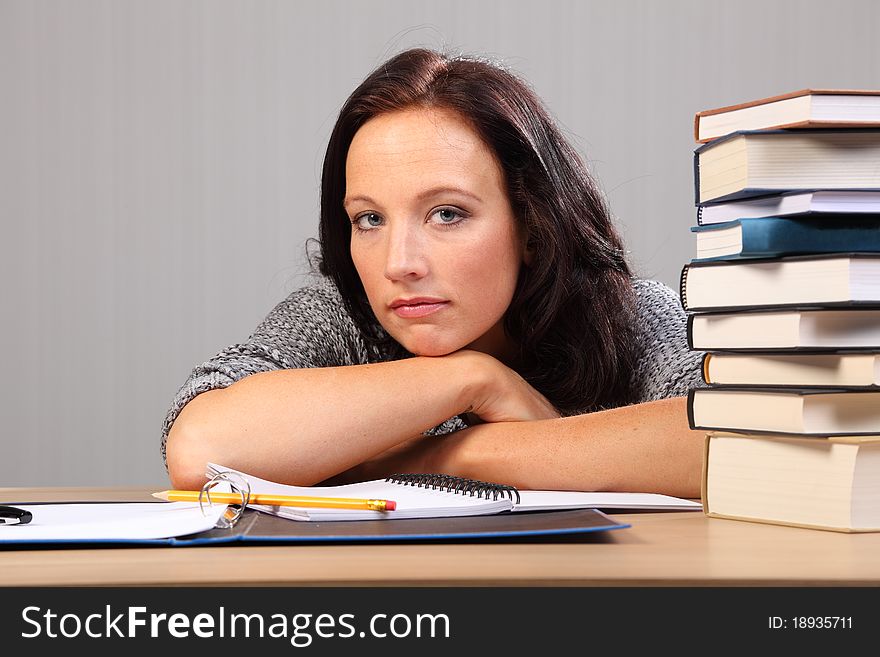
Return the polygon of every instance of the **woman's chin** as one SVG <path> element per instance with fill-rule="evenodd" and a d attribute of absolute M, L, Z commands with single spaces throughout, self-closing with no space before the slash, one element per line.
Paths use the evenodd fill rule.
<path fill-rule="evenodd" d="M 447 355 L 457 350 L 455 349 L 447 349 L 436 346 L 431 347 L 419 347 L 407 348 L 407 351 L 417 356 L 432 357 L 438 357 Z"/>
<path fill-rule="evenodd" d="M 444 356 L 452 353 L 465 346 L 464 344 L 460 345 L 434 341 L 420 341 L 403 341 L 401 343 L 407 351 L 417 356 L 434 357 Z"/>

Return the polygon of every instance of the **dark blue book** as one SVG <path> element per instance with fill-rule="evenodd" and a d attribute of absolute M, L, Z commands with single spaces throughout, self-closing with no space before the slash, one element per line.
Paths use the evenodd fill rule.
<path fill-rule="evenodd" d="M 728 260 L 781 257 L 787 255 L 841 253 L 880 253 L 880 214 L 864 215 L 829 215 L 793 218 L 783 217 L 746 218 L 717 224 L 690 227 L 697 241 L 695 261 Z"/>

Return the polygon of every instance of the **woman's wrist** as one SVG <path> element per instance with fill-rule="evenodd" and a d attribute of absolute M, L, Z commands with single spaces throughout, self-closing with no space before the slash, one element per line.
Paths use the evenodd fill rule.
<path fill-rule="evenodd" d="M 459 452 L 462 433 L 469 430 L 464 429 L 453 433 L 429 437 L 420 455 L 420 460 L 425 472 L 460 475 L 459 458 Z"/>
<path fill-rule="evenodd" d="M 455 364 L 455 372 L 452 380 L 458 383 L 459 399 L 457 405 L 460 409 L 459 414 L 468 414 L 476 408 L 480 407 L 490 394 L 493 385 L 498 379 L 492 374 L 500 363 L 491 356 L 475 350 L 464 349 L 443 357 L 452 360 Z"/>

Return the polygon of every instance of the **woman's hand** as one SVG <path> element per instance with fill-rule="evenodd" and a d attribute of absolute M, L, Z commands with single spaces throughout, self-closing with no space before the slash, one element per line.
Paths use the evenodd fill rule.
<path fill-rule="evenodd" d="M 461 355 L 471 360 L 471 366 L 478 372 L 476 376 L 477 384 L 473 386 L 470 397 L 471 403 L 466 412 L 470 419 L 475 417 L 484 422 L 531 421 L 557 418 L 561 415 L 550 402 L 515 371 L 493 357 L 473 350 L 462 350 L 449 356 Z"/>
<path fill-rule="evenodd" d="M 499 422 L 517 422 L 559 418 L 560 414 L 545 397 L 530 385 L 517 373 L 493 357 L 473 350 L 461 350 L 436 359 L 447 359 L 455 364 L 451 375 L 453 379 L 464 382 L 462 402 L 469 405 L 466 414 L 470 425 Z M 325 481 L 321 485 L 336 485 L 385 477 L 397 472 L 440 472 L 450 474 L 460 474 L 468 461 L 461 447 L 473 444 L 473 440 L 467 441 L 476 427 L 441 436 L 419 435 L 403 441 Z"/>

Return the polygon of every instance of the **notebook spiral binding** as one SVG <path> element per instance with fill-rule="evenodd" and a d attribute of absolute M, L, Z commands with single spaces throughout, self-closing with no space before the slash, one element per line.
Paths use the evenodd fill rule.
<path fill-rule="evenodd" d="M 494 500 L 506 496 L 517 503 L 521 502 L 518 490 L 513 486 L 443 474 L 413 473 L 403 473 L 389 476 L 385 481 L 404 485 L 442 490 L 456 494 L 465 494 L 470 496 L 483 497 Z"/>

